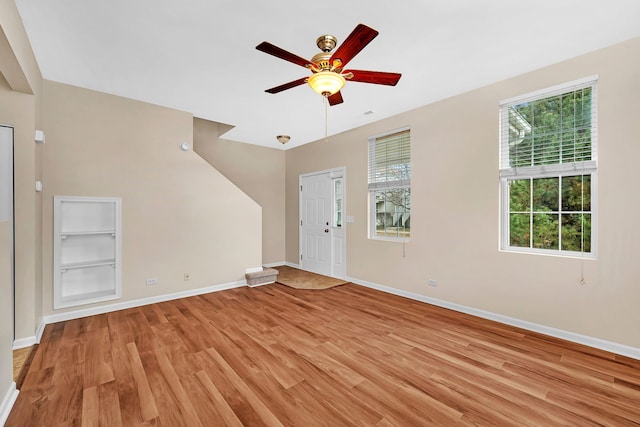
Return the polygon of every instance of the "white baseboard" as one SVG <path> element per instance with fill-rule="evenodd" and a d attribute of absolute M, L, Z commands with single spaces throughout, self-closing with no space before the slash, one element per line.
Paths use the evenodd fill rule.
<path fill-rule="evenodd" d="M 0 426 L 4 426 L 8 418 L 12 408 L 16 400 L 19 393 L 16 387 L 16 383 L 12 382 L 9 387 L 3 399 L 0 403 Z"/>
<path fill-rule="evenodd" d="M 34 336 L 27 337 L 14 340 L 12 349 L 15 350 L 33 346 L 34 345 L 38 342 L 37 338 L 34 334 Z"/>
<path fill-rule="evenodd" d="M 34 345 L 39 343 L 40 341 L 46 325 L 42 320 L 38 327 L 34 336 L 26 337 L 14 340 L 12 349 L 15 350 L 33 346 Z"/>
<path fill-rule="evenodd" d="M 44 324 L 44 319 L 41 319 L 41 321 L 36 332 L 36 343 L 40 343 L 46 324 L 45 322 Z"/>
<path fill-rule="evenodd" d="M 44 325 L 58 322 L 111 312 L 124 309 L 136 307 L 188 297 L 226 290 L 244 286 L 246 286 L 246 280 L 245 280 L 225 284 L 217 285 L 185 291 L 145 298 L 90 308 L 71 311 L 63 313 L 44 316 L 43 321 Z"/>
<path fill-rule="evenodd" d="M 478 309 L 445 301 L 386 286 L 350 277 L 346 277 L 350 282 L 384 292 L 464 313 L 531 331 L 558 338 L 628 357 L 635 359 L 640 360 L 640 348 L 633 347 L 613 342 L 558 329 Z"/>
<path fill-rule="evenodd" d="M 268 267 L 271 268 L 281 266 L 286 264 L 286 262 L 284 261 L 279 262 L 267 263 L 263 264 L 264 267 Z"/>

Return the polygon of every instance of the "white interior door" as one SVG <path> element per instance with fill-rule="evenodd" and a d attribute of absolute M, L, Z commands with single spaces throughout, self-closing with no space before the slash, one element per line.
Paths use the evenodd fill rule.
<path fill-rule="evenodd" d="M 339 278 L 346 278 L 346 268 L 345 255 L 346 251 L 345 214 L 346 199 L 345 172 L 344 167 L 333 170 L 304 175 L 300 175 L 300 267 L 305 270 Z"/>
<path fill-rule="evenodd" d="M 302 269 L 324 275 L 332 275 L 331 244 L 331 201 L 332 193 L 330 172 L 314 175 L 300 177 L 300 216 L 301 220 L 300 229 L 300 264 Z"/>

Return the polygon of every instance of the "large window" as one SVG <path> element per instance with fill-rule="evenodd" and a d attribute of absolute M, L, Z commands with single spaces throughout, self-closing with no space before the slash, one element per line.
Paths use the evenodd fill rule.
<path fill-rule="evenodd" d="M 591 78 L 509 100 L 501 103 L 501 153 L 500 170 L 502 198 L 502 225 L 501 248 L 508 250 L 572 256 L 576 255 L 595 257 L 596 190 L 597 172 L 596 153 L 597 143 L 597 78 Z"/>
<path fill-rule="evenodd" d="M 410 129 L 402 129 L 391 133 L 369 138 L 369 172 L 368 185 L 370 197 L 370 238 L 376 238 L 398 240 L 404 240 L 410 237 L 410 215 L 411 199 L 410 178 L 411 174 L 410 151 Z"/>

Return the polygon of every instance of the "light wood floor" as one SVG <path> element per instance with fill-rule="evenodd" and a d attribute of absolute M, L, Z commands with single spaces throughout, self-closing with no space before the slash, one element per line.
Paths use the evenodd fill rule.
<path fill-rule="evenodd" d="M 15 382 L 19 379 L 22 369 L 28 362 L 32 352 L 33 348 L 32 346 L 24 348 L 13 350 L 13 376 Z"/>
<path fill-rule="evenodd" d="M 640 425 L 640 362 L 350 284 L 323 291 L 298 290 L 277 284 L 253 288 L 242 288 L 48 325 L 6 426 L 224 426 L 416 426 L 439 425 L 543 426 Z"/>

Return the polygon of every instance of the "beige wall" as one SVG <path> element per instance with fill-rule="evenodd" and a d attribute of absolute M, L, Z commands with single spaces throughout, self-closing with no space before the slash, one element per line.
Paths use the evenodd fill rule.
<path fill-rule="evenodd" d="M 44 199 L 43 203 L 44 283 L 43 307 L 45 315 L 54 313 L 52 306 L 52 212 L 54 195 L 81 196 L 109 196 L 122 198 L 122 301 L 131 300 L 244 280 L 245 269 L 261 266 L 261 210 L 258 205 L 193 151 L 182 152 L 179 144 L 193 141 L 193 119 L 191 114 L 45 80 L 44 91 L 44 125 L 47 136 L 43 154 Z M 158 285 L 146 286 L 145 278 L 158 278 Z M 190 273 L 191 281 L 183 281 L 183 273 Z"/>
<path fill-rule="evenodd" d="M 637 100 L 640 96 L 640 38 L 439 102 L 351 131 L 288 151 L 286 158 L 287 262 L 298 263 L 298 174 L 346 165 L 347 215 L 355 216 L 355 223 L 347 225 L 347 274 L 351 277 L 539 324 L 639 348 L 640 311 L 636 308 L 640 297 L 640 266 L 636 255 L 640 249 L 640 228 L 635 226 L 640 215 L 640 199 L 633 188 L 640 178 L 640 169 L 634 166 L 640 154 Z M 498 101 L 599 73 L 599 201 L 599 256 L 597 261 L 499 252 Z M 408 125 L 412 128 L 412 235 L 404 258 L 402 244 L 370 240 L 367 236 L 367 137 Z M 436 279 L 440 285 L 432 288 L 426 284 L 428 278 Z M 586 285 L 579 284 L 582 265 L 585 271 Z"/>
<path fill-rule="evenodd" d="M 11 279 L 10 248 L 6 243 L 10 241 L 10 224 L 7 220 L 0 223 L 0 293 L 0 405 L 10 385 L 13 381 L 12 362 L 13 323 L 12 314 L 12 306 L 10 280 Z"/>
<path fill-rule="evenodd" d="M 218 137 L 221 129 L 227 130 L 227 126 L 206 120 L 194 118 L 194 150 L 259 204 L 262 208 L 262 251 L 264 264 L 281 263 L 285 261 L 285 193 L 284 189 L 285 175 L 285 151 L 225 140 Z"/>
<path fill-rule="evenodd" d="M 15 304 L 16 308 L 15 321 L 16 339 L 33 337 L 42 317 L 41 300 L 41 287 L 38 281 L 41 268 L 38 229 L 42 214 L 38 211 L 39 195 L 34 192 L 34 182 L 40 171 L 36 158 L 37 154 L 33 136 L 35 128 L 41 125 L 40 109 L 42 78 L 14 2 L 10 0 L 0 0 L 0 123 L 12 126 L 14 130 L 15 263 Z M 14 336 L 11 303 L 10 259 L 9 251 L 10 243 L 8 224 L 0 225 L 0 287 L 2 320 L 0 324 L 0 396 L 4 396 L 12 381 L 12 349 Z"/>

